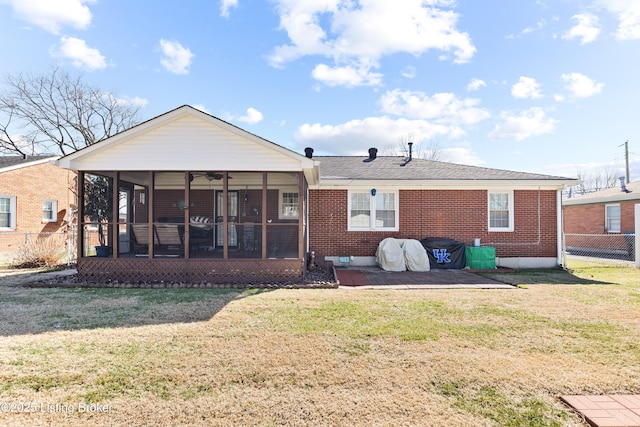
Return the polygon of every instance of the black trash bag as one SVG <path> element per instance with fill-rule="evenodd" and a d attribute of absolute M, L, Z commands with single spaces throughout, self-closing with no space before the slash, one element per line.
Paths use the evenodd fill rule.
<path fill-rule="evenodd" d="M 430 266 L 433 269 L 464 269 L 466 262 L 465 244 L 449 238 L 426 238 L 419 241 L 426 250 L 429 258 Z"/>

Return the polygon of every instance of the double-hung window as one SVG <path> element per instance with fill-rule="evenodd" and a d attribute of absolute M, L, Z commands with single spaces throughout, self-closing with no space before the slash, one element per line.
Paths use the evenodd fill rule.
<path fill-rule="evenodd" d="M 280 190 L 279 207 L 279 219 L 298 219 L 299 213 L 298 192 Z"/>
<path fill-rule="evenodd" d="M 514 231 L 514 218 L 513 195 L 513 191 L 490 191 L 488 194 L 488 207 L 489 231 L 504 232 L 509 232 Z"/>
<path fill-rule="evenodd" d="M 16 196 L 10 196 L 0 195 L 0 230 L 14 230 L 16 227 Z"/>
<path fill-rule="evenodd" d="M 398 231 L 398 191 L 363 191 L 351 190 L 349 193 L 349 220 L 348 229 L 351 231 Z"/>
<path fill-rule="evenodd" d="M 621 230 L 621 225 L 620 204 L 607 204 L 605 207 L 605 217 L 606 231 L 612 233 L 619 233 Z"/>
<path fill-rule="evenodd" d="M 57 201 L 50 199 L 45 199 L 43 203 L 43 215 L 42 222 L 54 222 L 58 219 L 56 218 L 57 210 Z"/>

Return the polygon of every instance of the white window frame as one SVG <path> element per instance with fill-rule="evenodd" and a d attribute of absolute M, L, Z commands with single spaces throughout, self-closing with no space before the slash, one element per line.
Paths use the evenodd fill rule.
<path fill-rule="evenodd" d="M 16 196 L 6 195 L 0 195 L 0 198 L 9 199 L 9 227 L 0 227 L 0 230 L 16 230 L 16 219 L 17 215 L 16 202 Z"/>
<path fill-rule="evenodd" d="M 348 218 L 348 231 L 399 231 L 399 192 L 397 189 L 393 190 L 383 189 L 385 190 L 376 190 L 376 196 L 372 195 L 372 190 L 369 189 L 365 190 L 348 190 L 348 210 L 347 214 Z M 385 227 L 376 225 L 376 197 L 378 197 L 382 194 L 390 194 L 388 193 L 394 194 L 394 227 Z M 356 227 L 352 225 L 352 218 L 351 214 L 352 208 L 352 194 L 364 194 L 366 193 L 369 198 L 369 205 L 370 219 L 368 227 Z"/>
<path fill-rule="evenodd" d="M 278 204 L 279 202 L 278 211 L 278 216 L 280 220 L 294 220 L 299 218 L 299 198 L 300 196 L 297 189 L 288 189 L 279 189 Z M 296 205 L 296 210 L 295 215 L 285 215 L 285 207 L 288 205 L 284 203 L 284 198 L 285 194 L 296 194 L 298 198 Z"/>
<path fill-rule="evenodd" d="M 43 223 L 56 222 L 57 220 L 57 200 L 53 199 L 46 199 L 43 201 L 42 220 Z M 51 218 L 47 218 L 45 215 L 46 211 L 45 210 L 45 206 L 47 203 L 51 203 Z"/>
<path fill-rule="evenodd" d="M 514 194 L 513 190 L 490 190 L 487 194 L 488 212 L 487 210 L 488 230 L 490 232 L 514 232 Z M 508 197 L 508 219 L 509 223 L 507 227 L 491 227 L 491 194 L 506 194 Z"/>
<path fill-rule="evenodd" d="M 619 203 L 615 204 L 605 204 L 605 228 L 606 232 L 611 233 L 621 233 L 621 207 Z M 618 217 L 616 218 L 609 218 L 609 207 L 618 207 Z M 617 229 L 610 227 L 610 221 L 617 219 Z"/>

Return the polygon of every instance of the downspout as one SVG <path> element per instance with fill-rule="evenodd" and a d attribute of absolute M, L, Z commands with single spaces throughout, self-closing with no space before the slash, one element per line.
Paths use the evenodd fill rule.
<path fill-rule="evenodd" d="M 563 253 L 564 241 L 563 243 L 564 235 L 563 220 L 562 197 L 562 189 L 557 190 L 557 216 L 556 214 L 557 220 L 557 265 L 565 266 L 563 262 Z"/>

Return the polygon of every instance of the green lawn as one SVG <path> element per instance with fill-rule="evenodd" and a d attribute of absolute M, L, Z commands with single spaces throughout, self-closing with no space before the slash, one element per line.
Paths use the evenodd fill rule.
<path fill-rule="evenodd" d="M 5 277 L 0 289 L 0 403 L 4 402 L 0 416 L 1 425 L 362 425 L 587 426 L 557 398 L 564 394 L 640 394 L 640 271 L 629 267 L 571 263 L 572 271 L 542 270 L 490 274 L 494 278 L 521 286 L 505 290 L 368 290 L 346 289 L 305 290 L 107 289 L 52 289 L 22 288 Z"/>

